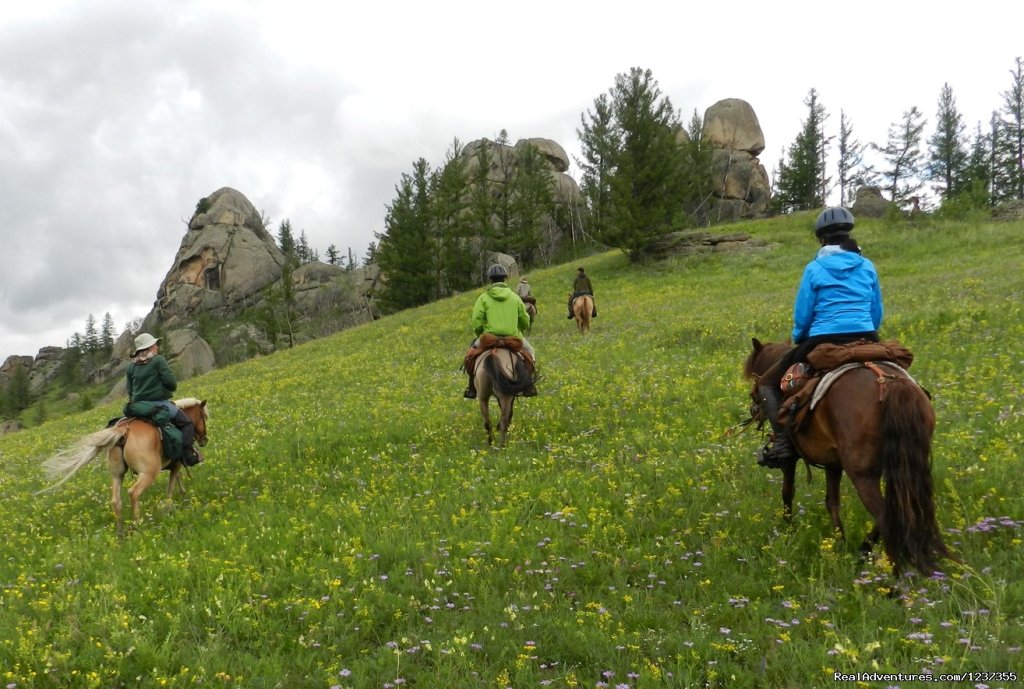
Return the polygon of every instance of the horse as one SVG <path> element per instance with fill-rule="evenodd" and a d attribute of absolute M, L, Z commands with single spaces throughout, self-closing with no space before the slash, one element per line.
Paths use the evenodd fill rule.
<path fill-rule="evenodd" d="M 505 446 L 508 429 L 512 420 L 515 397 L 529 388 L 533 382 L 522 355 L 503 347 L 494 347 L 483 351 L 477 358 L 474 370 L 474 379 L 485 430 L 487 434 L 488 445 L 493 445 L 494 436 L 489 407 L 490 397 L 494 396 L 498 403 L 500 414 L 499 424 L 500 446 Z"/>
<path fill-rule="evenodd" d="M 878 367 L 857 366 L 839 376 L 808 417 L 807 422 L 792 435 L 794 446 L 809 467 L 823 468 L 827 477 L 825 502 L 834 530 L 845 537 L 840 515 L 840 482 L 845 471 L 875 524 L 859 548 L 865 558 L 881 538 L 896 577 L 909 565 L 927 577 L 936 571 L 939 558 L 955 559 L 943 541 L 935 514 L 931 468 L 931 443 L 935 425 L 935 414 L 928 395 L 908 375 L 878 375 Z M 753 380 L 751 419 L 762 427 L 766 419 L 756 381 L 791 349 L 788 343 L 762 343 L 755 337 L 744 367 L 744 377 Z M 791 520 L 796 459 L 782 468 L 784 517 Z M 881 478 L 887 483 L 884 498 L 881 489 Z"/>
<path fill-rule="evenodd" d="M 594 305 L 592 296 L 585 294 L 577 297 L 573 300 L 572 309 L 574 317 L 580 333 L 584 334 L 588 332 L 590 328 L 592 314 Z"/>
<path fill-rule="evenodd" d="M 163 445 L 160 430 L 148 421 L 136 418 L 122 418 L 110 427 L 86 436 L 70 447 L 47 459 L 44 463 L 49 479 L 58 481 L 45 490 L 51 490 L 59 486 L 102 452 L 107 452 L 108 465 L 112 478 L 111 500 L 119 534 L 123 529 L 121 492 L 125 474 L 129 469 L 138 476 L 129 491 L 134 522 L 140 520 L 139 501 L 142 494 L 156 479 L 158 474 L 165 469 L 170 470 L 167 494 L 168 501 L 172 499 L 175 488 L 185 494 L 181 473 L 184 464 L 179 460 L 170 460 L 163 456 Z M 206 445 L 208 410 L 205 400 L 188 398 L 174 401 L 192 421 L 195 427 L 195 443 L 201 447 Z"/>
<path fill-rule="evenodd" d="M 523 298 L 525 309 L 529 317 L 530 323 L 527 331 L 532 331 L 532 327 L 537 313 L 536 301 L 532 298 Z"/>

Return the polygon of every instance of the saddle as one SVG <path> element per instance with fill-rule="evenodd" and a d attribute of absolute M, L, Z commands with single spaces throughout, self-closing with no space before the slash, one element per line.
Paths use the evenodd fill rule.
<path fill-rule="evenodd" d="M 478 339 L 477 347 L 469 347 L 464 359 L 463 369 L 466 373 L 472 375 L 475 369 L 475 365 L 480 354 L 490 349 L 504 348 L 522 357 L 525 363 L 531 378 L 534 376 L 535 364 L 528 351 L 524 349 L 522 339 L 514 336 L 499 336 L 485 332 Z"/>
<path fill-rule="evenodd" d="M 182 432 L 171 423 L 172 415 L 164 406 L 150 402 L 141 401 L 127 403 L 123 410 L 124 417 L 112 419 L 108 422 L 108 428 L 126 419 L 139 419 L 150 423 L 160 431 L 164 457 L 170 460 L 181 460 L 183 453 Z"/>
<path fill-rule="evenodd" d="M 878 366 L 885 366 L 895 369 L 913 381 L 905 371 L 913 362 L 913 353 L 897 341 L 873 342 L 864 340 L 845 344 L 824 343 L 817 346 L 807 354 L 807 363 L 796 363 L 788 369 L 781 380 L 783 399 L 779 411 L 779 423 L 791 433 L 796 432 L 806 424 L 809 415 L 834 381 L 849 370 L 866 366 L 876 371 L 882 379 L 885 375 Z"/>

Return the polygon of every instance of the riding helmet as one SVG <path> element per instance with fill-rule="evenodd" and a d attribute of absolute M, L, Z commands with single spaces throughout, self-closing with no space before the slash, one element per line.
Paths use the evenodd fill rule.
<path fill-rule="evenodd" d="M 488 269 L 487 274 L 488 279 L 492 282 L 504 281 L 508 275 L 506 268 L 499 264 L 494 264 Z"/>
<path fill-rule="evenodd" d="M 815 223 L 815 235 L 819 238 L 828 236 L 848 234 L 854 228 L 854 218 L 851 212 L 845 208 L 841 207 L 831 207 L 825 209 L 818 217 Z"/>

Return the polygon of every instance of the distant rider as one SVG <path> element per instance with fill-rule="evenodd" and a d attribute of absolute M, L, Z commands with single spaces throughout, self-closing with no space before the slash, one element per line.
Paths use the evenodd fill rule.
<path fill-rule="evenodd" d="M 587 295 L 591 296 L 593 302 L 592 319 L 597 317 L 596 303 L 593 299 L 593 288 L 590 278 L 586 275 L 583 267 L 578 267 L 576 276 L 574 281 L 573 290 L 568 302 L 568 319 L 574 318 L 573 309 L 573 303 L 578 296 Z"/>

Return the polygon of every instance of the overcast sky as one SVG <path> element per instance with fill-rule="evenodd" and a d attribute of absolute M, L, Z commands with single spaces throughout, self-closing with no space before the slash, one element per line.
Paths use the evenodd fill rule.
<path fill-rule="evenodd" d="M 287 218 L 323 256 L 330 243 L 361 257 L 381 224 L 400 177 L 420 157 L 437 166 L 455 137 L 465 143 L 506 130 L 511 138 L 553 138 L 575 157 L 580 115 L 634 65 L 649 69 L 685 120 L 724 98 L 743 98 L 756 110 L 768 145 L 760 159 L 770 173 L 801 127 L 808 90 L 816 87 L 835 131 L 843 109 L 861 142 L 885 143 L 889 127 L 914 105 L 929 118 L 924 135 L 931 136 L 940 89 L 948 81 L 970 131 L 1003 104 L 1015 58 L 1023 52 L 1021 3 L 986 0 L 956 4 L 956 15 L 931 2 L 732 2 L 728 3 L 527 1 L 500 3 L 441 0 L 400 2 L 113 0 L 0 0 L 0 362 L 11 354 L 34 355 L 45 345 L 61 345 L 94 314 L 98 324 L 110 312 L 119 334 L 129 320 L 148 314 L 198 200 L 225 185 L 237 189 L 276 224 Z"/>

